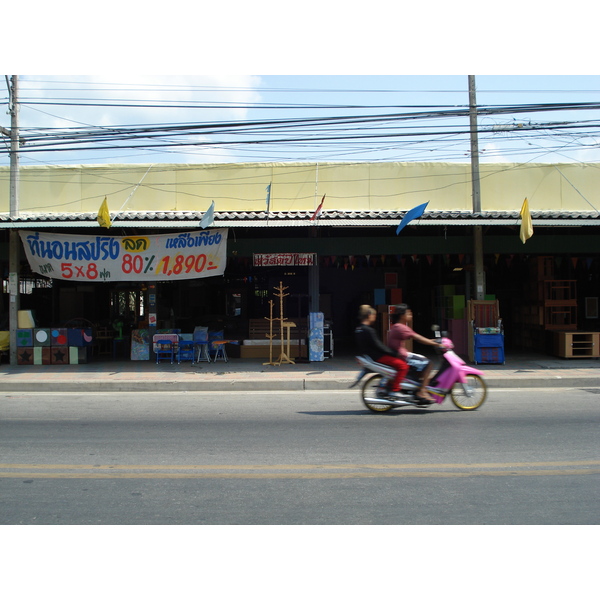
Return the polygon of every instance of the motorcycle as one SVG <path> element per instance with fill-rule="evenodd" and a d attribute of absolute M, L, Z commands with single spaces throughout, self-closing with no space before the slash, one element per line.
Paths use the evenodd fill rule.
<path fill-rule="evenodd" d="M 434 403 L 440 404 L 449 396 L 456 407 L 462 410 L 475 410 L 483 404 L 487 396 L 487 386 L 483 372 L 468 365 L 453 351 L 454 343 L 445 335 L 441 335 L 438 327 L 434 326 L 435 337 L 439 344 L 437 351 L 441 353 L 442 361 L 437 373 L 432 376 L 429 384 L 426 388 Z M 374 412 L 386 412 L 396 407 L 410 407 L 427 408 L 433 404 L 423 404 L 416 394 L 420 387 L 418 372 L 411 368 L 401 385 L 401 398 L 396 394 L 391 397 L 389 387 L 396 374 L 395 368 L 373 361 L 369 356 L 357 356 L 356 359 L 362 369 L 350 388 L 356 387 L 367 375 L 372 374 L 361 386 L 362 401 L 368 409 Z"/>

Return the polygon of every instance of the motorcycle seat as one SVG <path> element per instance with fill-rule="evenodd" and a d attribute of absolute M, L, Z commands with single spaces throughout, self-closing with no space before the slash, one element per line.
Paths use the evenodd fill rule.
<path fill-rule="evenodd" d="M 364 368 L 369 370 L 389 376 L 394 376 L 396 372 L 394 368 L 375 361 L 366 355 L 356 356 L 357 362 Z"/>

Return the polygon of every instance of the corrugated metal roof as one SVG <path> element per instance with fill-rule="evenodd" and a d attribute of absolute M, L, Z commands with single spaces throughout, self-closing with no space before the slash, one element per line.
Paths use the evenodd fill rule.
<path fill-rule="evenodd" d="M 263 211 L 241 211 L 215 212 L 213 227 L 303 227 L 318 226 L 323 227 L 396 226 L 404 215 L 404 211 L 352 211 L 330 210 L 321 212 L 317 220 L 311 221 L 312 211 L 292 211 L 267 213 Z M 429 211 L 418 219 L 411 221 L 409 225 L 424 226 L 455 225 L 515 225 L 520 223 L 519 211 L 495 211 L 476 213 L 465 211 Z M 159 211 L 111 213 L 113 226 L 147 228 L 197 228 L 204 212 Z M 20 213 L 18 217 L 10 217 L 6 212 L 0 215 L 0 228 L 55 228 L 59 227 L 72 228 L 92 227 L 97 225 L 97 213 Z M 539 226 L 565 226 L 600 225 L 600 211 L 576 212 L 548 211 L 531 211 L 533 224 Z"/>

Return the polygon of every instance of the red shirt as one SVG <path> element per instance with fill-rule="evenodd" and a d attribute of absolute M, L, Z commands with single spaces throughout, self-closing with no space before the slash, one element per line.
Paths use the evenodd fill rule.
<path fill-rule="evenodd" d="M 412 338 L 415 333 L 411 328 L 404 324 L 396 323 L 391 328 L 388 334 L 388 345 L 392 350 L 396 351 L 401 358 L 406 359 L 408 352 L 405 346 L 405 341 Z"/>

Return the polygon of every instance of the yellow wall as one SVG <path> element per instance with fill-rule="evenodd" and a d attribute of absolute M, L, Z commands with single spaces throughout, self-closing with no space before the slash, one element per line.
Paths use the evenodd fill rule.
<path fill-rule="evenodd" d="M 468 211 L 472 209 L 471 168 L 469 163 L 389 163 L 254 163 L 199 165 L 177 164 L 143 165 L 111 165 L 56 167 L 21 167 L 19 211 L 23 213 L 49 212 L 64 213 L 95 213 L 106 195 L 111 213 L 122 211 L 205 211 L 214 199 L 216 211 L 263 211 L 266 206 L 266 187 L 272 181 L 271 211 L 314 210 L 325 193 L 324 210 L 405 210 L 429 201 L 428 210 L 455 210 Z M 589 211 L 600 208 L 600 163 L 580 164 L 484 164 L 480 166 L 482 211 L 519 211 L 525 197 L 529 198 L 530 210 Z M 0 212 L 9 213 L 9 167 L 0 167 Z"/>

